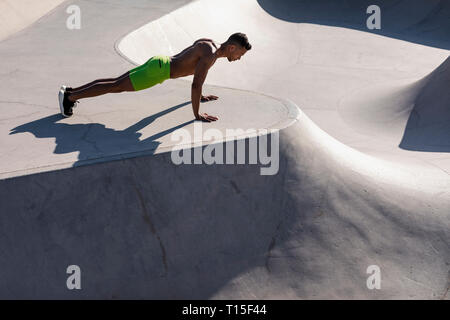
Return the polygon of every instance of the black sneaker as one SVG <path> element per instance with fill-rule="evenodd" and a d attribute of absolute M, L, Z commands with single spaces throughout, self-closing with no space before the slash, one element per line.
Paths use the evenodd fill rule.
<path fill-rule="evenodd" d="M 67 88 L 65 91 L 61 89 L 59 93 L 59 101 L 61 113 L 64 117 L 69 117 L 73 115 L 73 108 L 77 106 L 76 105 L 79 101 L 73 102 L 68 99 L 69 92 L 67 92 Z"/>

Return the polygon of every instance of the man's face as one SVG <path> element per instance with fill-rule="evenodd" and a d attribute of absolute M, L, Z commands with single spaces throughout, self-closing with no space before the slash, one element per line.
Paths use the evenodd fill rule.
<path fill-rule="evenodd" d="M 247 51 L 245 48 L 240 46 L 241 45 L 235 45 L 233 44 L 229 46 L 229 50 L 228 53 L 227 58 L 229 62 L 235 61 L 240 59 Z"/>

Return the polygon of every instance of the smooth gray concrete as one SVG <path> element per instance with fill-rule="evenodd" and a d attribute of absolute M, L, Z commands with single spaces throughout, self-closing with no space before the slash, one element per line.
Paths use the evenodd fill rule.
<path fill-rule="evenodd" d="M 2 40 L 29 26 L 56 7 L 61 4 L 65 0 L 43 0 L 39 1 L 29 0 L 2 0 L 0 3 L 0 40 Z"/>
<path fill-rule="evenodd" d="M 346 1 L 344 7 L 333 6 L 332 1 L 275 1 L 126 1 L 68 1 L 32 26 L 0 42 L 0 79 L 7 84 L 0 89 L 0 173 L 0 298 L 121 299 L 135 298 L 340 299 L 449 299 L 450 271 L 450 192 L 448 138 L 448 39 L 443 36 L 449 25 L 448 1 L 380 1 L 387 28 L 376 32 L 364 31 L 366 2 Z M 152 54 L 172 54 L 198 36 L 209 36 L 221 41 L 234 31 L 247 32 L 254 48 L 238 63 L 218 62 L 208 76 L 204 92 L 219 95 L 220 100 L 200 105 L 203 110 L 220 116 L 219 122 L 204 125 L 221 131 L 232 128 L 277 129 L 269 138 L 279 135 L 279 169 L 277 175 L 260 176 L 261 165 L 176 165 L 171 161 L 172 134 L 181 129 L 192 130 L 188 81 L 172 80 L 143 92 L 109 95 L 83 101 L 69 120 L 59 117 L 56 94 L 60 84 L 77 85 L 102 76 L 119 75 Z M 65 7 L 72 3 L 80 5 L 83 13 L 83 28 L 77 32 L 65 29 Z M 69 291 L 66 287 L 67 265 L 78 264 L 82 271 L 82 291 Z M 366 285 L 368 265 L 378 265 L 381 270 L 381 290 L 369 290 Z M 227 143 L 202 141 L 206 148 Z M 245 139 L 248 143 L 262 136 Z"/>

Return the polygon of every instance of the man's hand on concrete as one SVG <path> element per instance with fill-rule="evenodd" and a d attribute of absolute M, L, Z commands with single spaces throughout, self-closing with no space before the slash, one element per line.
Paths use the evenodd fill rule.
<path fill-rule="evenodd" d="M 203 114 L 199 114 L 196 118 L 198 120 L 200 120 L 204 122 L 210 122 L 218 120 L 218 117 L 212 116 L 213 115 L 209 115 L 206 113 L 201 113 Z"/>

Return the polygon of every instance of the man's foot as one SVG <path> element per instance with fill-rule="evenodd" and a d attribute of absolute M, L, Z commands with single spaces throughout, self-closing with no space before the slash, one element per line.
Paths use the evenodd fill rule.
<path fill-rule="evenodd" d="M 65 117 L 69 117 L 73 115 L 73 108 L 76 107 L 77 101 L 73 102 L 68 99 L 69 93 L 66 87 L 66 90 L 61 89 L 59 93 L 59 101 L 61 114 Z"/>

